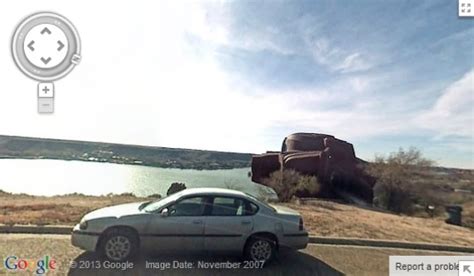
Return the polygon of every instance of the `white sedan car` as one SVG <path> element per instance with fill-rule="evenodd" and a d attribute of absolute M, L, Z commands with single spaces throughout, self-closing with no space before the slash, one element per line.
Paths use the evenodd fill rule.
<path fill-rule="evenodd" d="M 272 259 L 277 251 L 284 248 L 297 249 L 302 249 L 306 247 L 308 242 L 308 235 L 303 226 L 303 220 L 297 212 L 290 209 L 277 206 L 271 206 L 245 193 L 233 190 L 214 188 L 194 188 L 184 190 L 156 201 L 117 205 L 96 210 L 84 216 L 80 223 L 74 227 L 72 235 L 72 244 L 87 251 L 96 251 L 113 261 L 120 261 L 131 258 L 139 249 L 178 253 L 186 253 L 202 251 L 227 254 L 232 253 L 243 253 L 252 260 L 259 261 L 268 261 Z"/>

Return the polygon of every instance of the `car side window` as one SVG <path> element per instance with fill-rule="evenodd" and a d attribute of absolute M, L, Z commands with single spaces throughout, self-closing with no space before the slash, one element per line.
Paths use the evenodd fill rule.
<path fill-rule="evenodd" d="M 168 207 L 169 216 L 202 216 L 204 213 L 205 207 L 207 203 L 207 198 L 205 197 L 190 197 L 192 198 L 188 198 L 181 200 L 174 204 Z"/>
<path fill-rule="evenodd" d="M 258 206 L 255 204 L 248 201 L 246 201 L 245 208 L 245 215 L 252 215 L 256 214 L 258 210 Z"/>
<path fill-rule="evenodd" d="M 215 197 L 212 206 L 210 214 L 212 216 L 242 216 L 247 215 L 247 201 L 243 199 L 231 197 Z"/>

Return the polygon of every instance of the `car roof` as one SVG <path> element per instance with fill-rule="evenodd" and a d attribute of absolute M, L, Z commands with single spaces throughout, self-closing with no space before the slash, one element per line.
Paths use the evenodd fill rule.
<path fill-rule="evenodd" d="M 188 188 L 180 192 L 182 196 L 188 195 L 203 194 L 227 195 L 230 195 L 248 197 L 246 193 L 239 191 L 230 189 L 220 188 Z"/>

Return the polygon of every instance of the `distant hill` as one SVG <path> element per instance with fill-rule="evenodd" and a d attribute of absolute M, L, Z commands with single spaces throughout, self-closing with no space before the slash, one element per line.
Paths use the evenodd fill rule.
<path fill-rule="evenodd" d="M 200 170 L 205 169 L 213 170 L 216 169 L 227 169 L 249 167 L 252 154 L 248 153 L 239 153 L 199 150 L 133 145 L 69 140 L 49 139 L 0 135 L 0 158 L 44 159 L 78 160 L 85 161 L 140 165 L 167 168 L 196 169 Z"/>

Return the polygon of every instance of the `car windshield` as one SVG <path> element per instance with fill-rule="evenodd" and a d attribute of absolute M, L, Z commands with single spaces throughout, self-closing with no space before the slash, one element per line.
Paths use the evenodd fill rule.
<path fill-rule="evenodd" d="M 168 196 L 149 203 L 144 206 L 141 209 L 145 211 L 146 212 L 154 212 L 156 211 L 163 206 L 176 200 L 183 194 L 183 192 L 179 192 Z"/>

